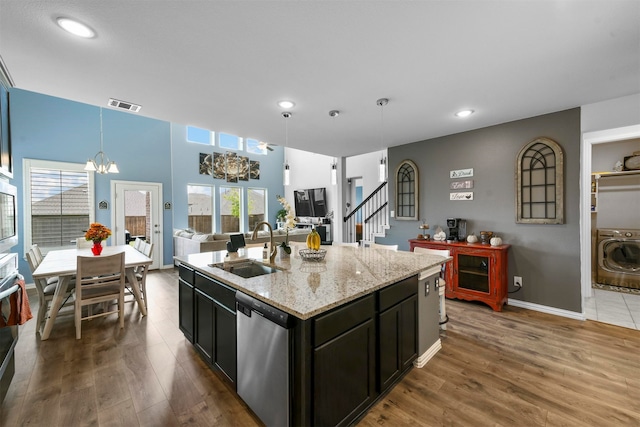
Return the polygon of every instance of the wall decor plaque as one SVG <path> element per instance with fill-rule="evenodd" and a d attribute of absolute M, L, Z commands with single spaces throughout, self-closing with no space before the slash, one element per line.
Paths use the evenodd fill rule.
<path fill-rule="evenodd" d="M 473 200 L 473 192 L 457 192 L 453 193 L 454 192 L 450 193 L 450 200 L 453 201 L 462 201 Z"/>
<path fill-rule="evenodd" d="M 450 178 L 455 178 L 472 177 L 473 175 L 473 168 L 469 168 L 467 169 L 451 170 L 450 173 Z"/>
<path fill-rule="evenodd" d="M 464 181 L 454 181 L 450 183 L 450 189 L 453 190 L 469 189 L 473 188 L 474 184 L 474 180 L 466 180 Z"/>

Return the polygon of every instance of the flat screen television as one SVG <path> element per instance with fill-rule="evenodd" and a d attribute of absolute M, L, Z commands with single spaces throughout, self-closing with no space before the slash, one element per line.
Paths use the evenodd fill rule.
<path fill-rule="evenodd" d="M 316 189 L 297 190 L 294 192 L 295 196 L 295 206 L 296 216 L 301 217 L 325 217 L 327 213 L 326 202 L 326 188 L 314 188 Z"/>

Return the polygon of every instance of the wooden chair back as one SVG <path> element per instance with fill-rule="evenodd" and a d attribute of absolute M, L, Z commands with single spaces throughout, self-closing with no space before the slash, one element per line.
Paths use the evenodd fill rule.
<path fill-rule="evenodd" d="M 134 248 L 139 251 L 142 252 L 142 245 L 144 241 L 138 237 L 136 237 L 134 244 Z"/>
<path fill-rule="evenodd" d="M 77 256 L 76 297 L 76 338 L 81 339 L 81 321 L 118 312 L 120 320 L 120 327 L 124 328 L 124 297 L 125 275 L 125 255 L 123 251 L 112 255 L 83 257 Z M 90 311 L 87 316 L 83 316 L 81 307 L 98 303 L 109 302 L 115 299 L 119 300 L 117 310 L 105 310 L 101 313 L 93 315 Z"/>
<path fill-rule="evenodd" d="M 32 244 L 30 250 L 34 255 L 36 259 L 38 265 L 42 262 L 43 258 L 43 255 L 38 245 L 36 244 Z"/>

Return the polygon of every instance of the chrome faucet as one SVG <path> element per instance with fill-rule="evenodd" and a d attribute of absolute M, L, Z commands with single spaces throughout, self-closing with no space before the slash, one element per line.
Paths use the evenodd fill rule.
<path fill-rule="evenodd" d="M 259 229 L 262 225 L 266 225 L 269 229 L 270 235 L 270 249 L 271 251 L 269 260 L 272 265 L 275 261 L 275 258 L 277 253 L 277 249 L 274 244 L 273 235 L 273 230 L 271 224 L 265 221 L 261 221 L 263 222 L 258 223 L 254 229 L 251 239 L 251 240 L 255 240 Z"/>

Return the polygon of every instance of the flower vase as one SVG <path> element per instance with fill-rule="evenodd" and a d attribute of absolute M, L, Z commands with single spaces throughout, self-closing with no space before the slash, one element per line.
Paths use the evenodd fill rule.
<path fill-rule="evenodd" d="M 103 249 L 103 247 L 101 243 L 101 241 L 94 241 L 92 248 L 91 246 L 92 253 L 96 256 L 100 255 Z"/>
<path fill-rule="evenodd" d="M 287 252 L 283 246 L 278 246 L 279 258 L 282 259 L 286 259 L 290 258 L 290 253 L 287 253 Z"/>

